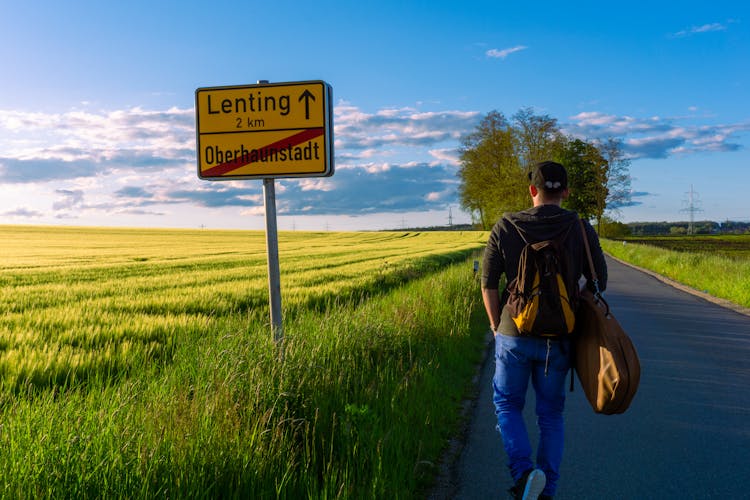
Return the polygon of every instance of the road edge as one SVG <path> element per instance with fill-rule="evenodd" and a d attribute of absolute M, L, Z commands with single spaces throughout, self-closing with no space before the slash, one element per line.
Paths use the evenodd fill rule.
<path fill-rule="evenodd" d="M 459 487 L 456 480 L 459 463 L 466 444 L 466 439 L 473 421 L 474 412 L 479 399 L 480 385 L 483 368 L 490 358 L 491 351 L 494 344 L 494 336 L 491 330 L 487 329 L 484 340 L 484 355 L 475 367 L 475 371 L 466 395 L 461 403 L 459 430 L 450 438 L 445 450 L 441 455 L 438 465 L 438 471 L 426 498 L 430 500 L 448 500 L 454 498 Z"/>

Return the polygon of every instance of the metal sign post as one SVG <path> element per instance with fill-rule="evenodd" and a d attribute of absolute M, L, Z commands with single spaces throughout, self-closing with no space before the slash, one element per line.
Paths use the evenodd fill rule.
<path fill-rule="evenodd" d="M 197 172 L 200 179 L 212 181 L 250 179 L 263 179 L 271 327 L 274 340 L 280 342 L 283 338 L 275 185 L 275 178 L 329 177 L 334 173 L 333 150 L 333 115 L 331 86 L 323 81 L 309 81 L 276 83 L 261 80 L 255 85 L 230 86 L 199 88 L 195 91 Z"/>
<path fill-rule="evenodd" d="M 283 339 L 283 329 L 281 305 L 280 272 L 278 250 L 278 238 L 275 193 L 275 182 L 273 178 L 265 178 L 263 181 L 265 214 L 266 222 L 266 238 L 268 269 L 268 279 L 270 306 L 270 315 L 271 325 L 274 341 L 278 342 Z"/>

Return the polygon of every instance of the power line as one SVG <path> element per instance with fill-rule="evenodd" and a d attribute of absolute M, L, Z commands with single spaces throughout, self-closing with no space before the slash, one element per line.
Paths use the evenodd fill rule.
<path fill-rule="evenodd" d="M 684 193 L 688 196 L 687 200 L 683 200 L 683 203 L 687 203 L 687 207 L 680 210 L 682 212 L 688 212 L 690 217 L 688 229 L 688 234 L 691 235 L 694 233 L 694 222 L 695 214 L 704 211 L 700 207 L 700 203 L 699 194 L 694 191 L 692 183 L 689 190 L 691 191 Z"/>

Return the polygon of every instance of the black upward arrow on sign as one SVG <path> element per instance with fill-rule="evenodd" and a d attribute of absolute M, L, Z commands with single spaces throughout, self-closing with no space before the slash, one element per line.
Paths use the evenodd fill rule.
<path fill-rule="evenodd" d="M 305 107 L 306 119 L 310 119 L 309 112 L 309 104 L 310 100 L 315 101 L 315 97 L 307 88 L 299 98 L 298 101 L 301 102 L 304 98 L 305 102 Z"/>

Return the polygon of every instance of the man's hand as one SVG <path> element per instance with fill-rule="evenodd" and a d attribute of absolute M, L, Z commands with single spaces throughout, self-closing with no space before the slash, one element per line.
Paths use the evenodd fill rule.
<path fill-rule="evenodd" d="M 487 289 L 483 288 L 482 291 L 483 300 L 492 331 L 495 335 L 499 325 L 501 313 L 499 291 L 496 289 Z"/>

